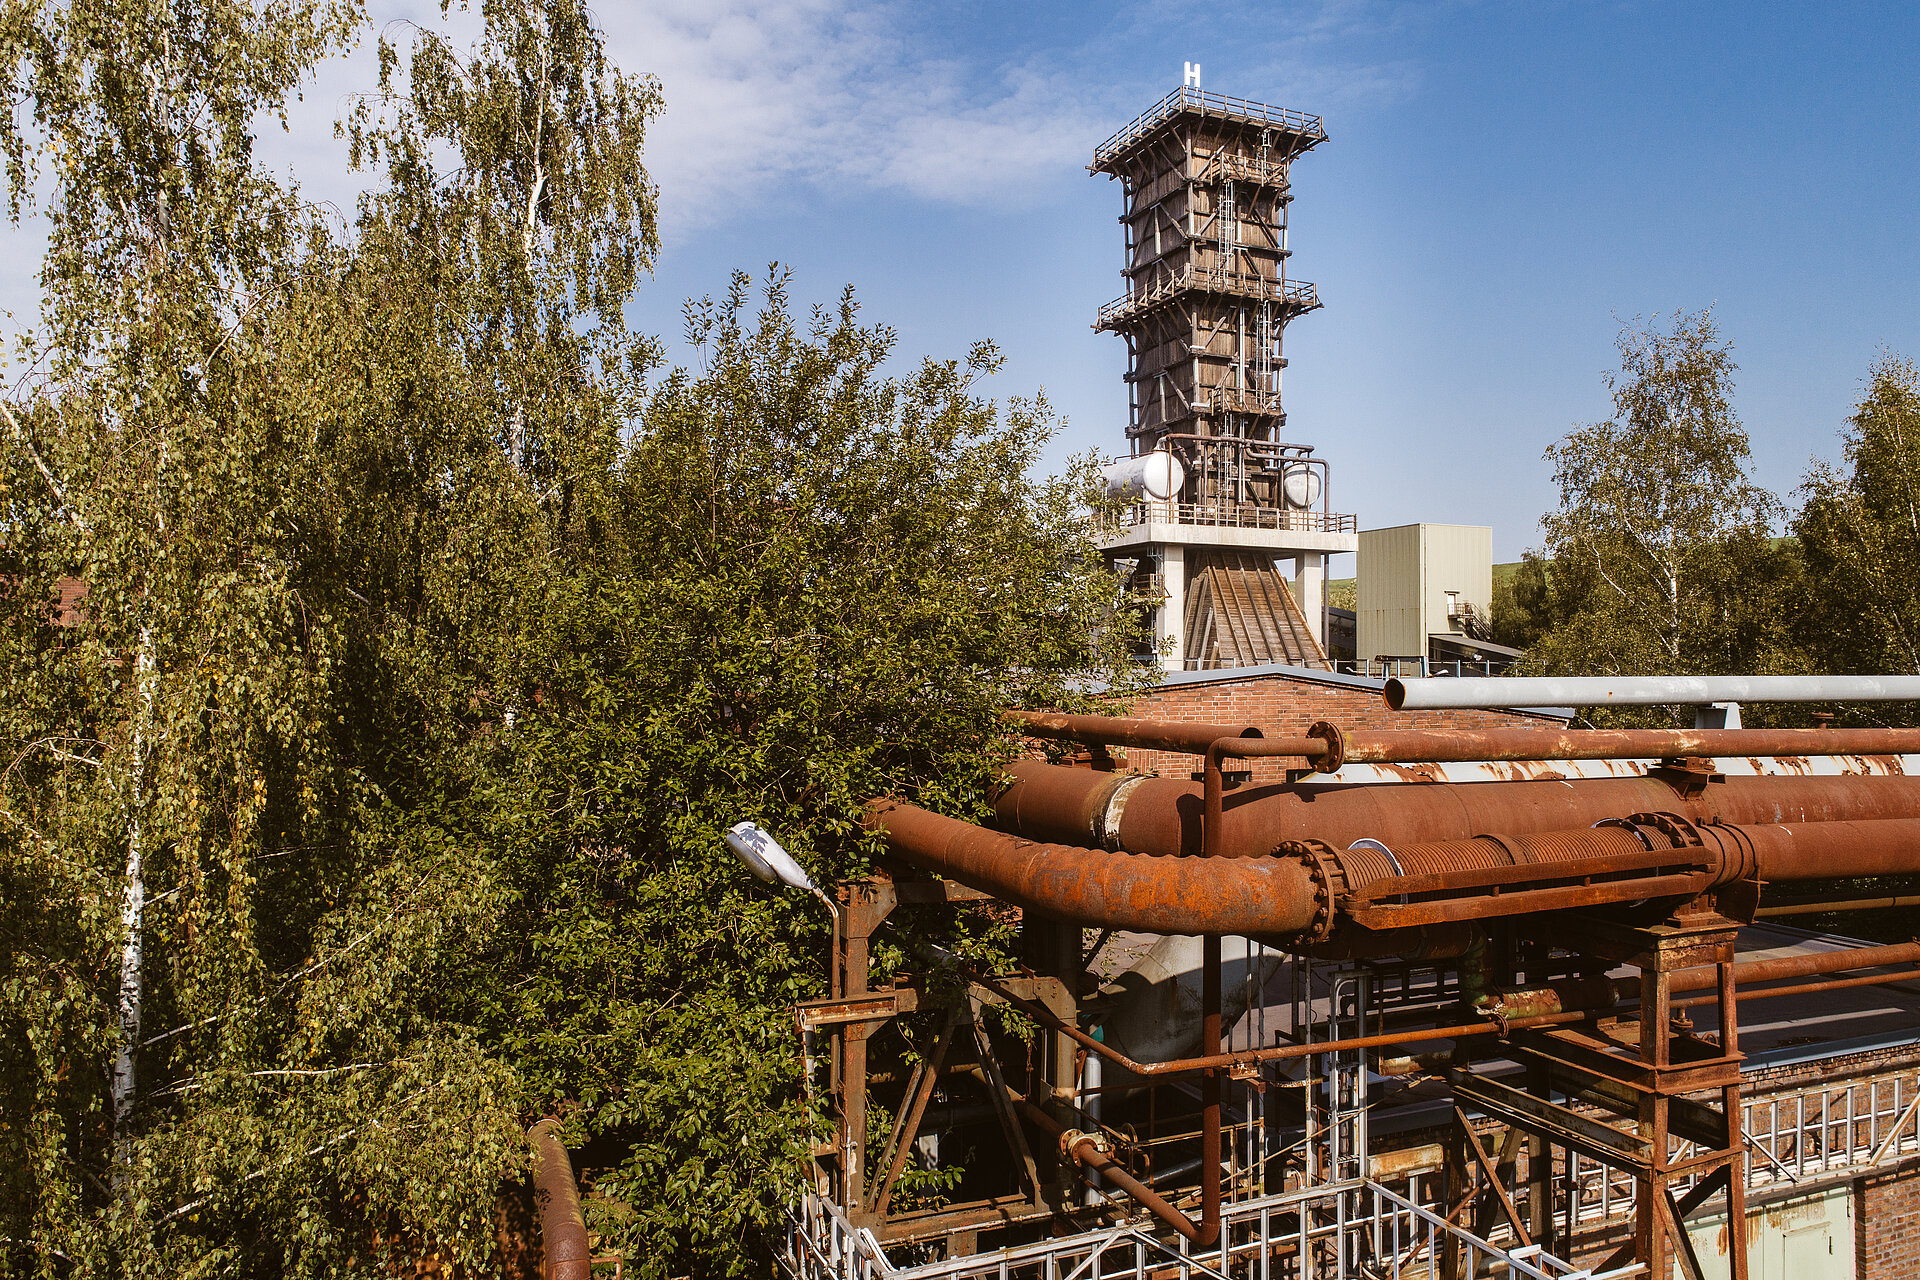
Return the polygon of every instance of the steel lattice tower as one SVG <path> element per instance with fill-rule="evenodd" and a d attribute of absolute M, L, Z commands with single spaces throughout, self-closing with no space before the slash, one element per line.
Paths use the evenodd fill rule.
<path fill-rule="evenodd" d="M 1320 117 L 1188 87 L 1177 89 L 1097 148 L 1088 170 L 1117 179 L 1123 187 L 1127 293 L 1100 309 L 1095 328 L 1121 334 L 1129 351 L 1129 453 L 1176 477 L 1177 492 L 1145 495 L 1106 544 L 1110 557 L 1154 603 L 1156 647 L 1171 670 L 1283 663 L 1326 666 L 1322 588 L 1327 555 L 1356 549 L 1355 518 L 1330 511 L 1326 463 L 1309 446 L 1286 441 L 1282 387 L 1287 322 L 1321 305 L 1314 285 L 1287 278 L 1291 163 L 1327 138 Z M 1292 587 L 1282 582 L 1275 562 L 1293 560 Z"/>
<path fill-rule="evenodd" d="M 1196 484 L 1190 500 L 1284 508 L 1280 486 L 1286 456 L 1281 394 L 1284 328 L 1290 320 L 1320 305 L 1314 285 L 1287 279 L 1291 163 L 1327 137 L 1319 117 L 1182 87 L 1099 147 L 1089 169 L 1119 179 L 1124 190 L 1128 292 L 1101 309 L 1095 328 L 1121 333 L 1130 353 L 1130 441 L 1136 454 L 1170 446 L 1186 459 Z"/>

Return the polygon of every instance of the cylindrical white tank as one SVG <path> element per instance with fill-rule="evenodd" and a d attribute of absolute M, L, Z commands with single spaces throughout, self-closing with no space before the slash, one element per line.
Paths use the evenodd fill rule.
<path fill-rule="evenodd" d="M 1175 499 L 1184 487 L 1186 472 L 1180 460 L 1167 451 L 1155 451 L 1147 454 L 1119 460 L 1106 466 L 1102 472 L 1107 494 L 1111 497 L 1165 501 Z"/>
<path fill-rule="evenodd" d="M 1282 485 L 1285 501 L 1289 507 L 1301 509 L 1313 508 L 1319 501 L 1322 493 L 1323 483 L 1319 468 L 1303 463 L 1296 463 L 1284 469 Z"/>

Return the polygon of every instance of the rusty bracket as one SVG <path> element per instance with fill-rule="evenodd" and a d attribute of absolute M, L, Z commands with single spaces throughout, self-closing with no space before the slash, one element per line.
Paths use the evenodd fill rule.
<path fill-rule="evenodd" d="M 852 998 L 824 998 L 801 1002 L 795 1007 L 799 1023 L 802 1030 L 818 1030 L 825 1027 L 854 1023 L 882 1021 L 917 1009 L 919 992 L 911 988 L 897 988 Z"/>
<path fill-rule="evenodd" d="M 1706 790 L 1710 783 L 1726 781 L 1726 774 L 1716 771 L 1713 759 L 1705 757 L 1668 757 L 1649 771 L 1647 776 L 1661 779 L 1673 786 L 1683 799 L 1691 800 L 1698 799 Z"/>

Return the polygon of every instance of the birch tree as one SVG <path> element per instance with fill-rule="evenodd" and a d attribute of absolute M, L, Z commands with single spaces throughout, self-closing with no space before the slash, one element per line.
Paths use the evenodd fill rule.
<path fill-rule="evenodd" d="M 0 878 L 9 917 L 0 951 L 0 1071 L 8 1110 L 0 1127 L 0 1259 L 8 1272 L 179 1275 L 232 1269 L 321 1274 L 408 1245 L 473 1261 L 490 1256 L 494 1190 L 520 1157 L 510 1072 L 482 1053 L 469 1032 L 421 1014 L 439 947 L 470 944 L 469 923 L 498 913 L 497 884 L 380 850 L 369 804 L 419 768 L 369 768 L 356 747 L 395 735 L 394 701 L 366 698 L 387 621 L 352 614 L 350 599 L 407 592 L 409 582 L 352 575 L 368 561 L 355 529 L 329 524 L 327 496 L 349 486 L 360 445 L 341 448 L 340 352 L 312 336 L 323 320 L 359 318 L 336 336 L 377 370 L 384 358 L 430 369 L 432 344 L 403 349 L 365 319 L 380 309 L 354 251 L 255 161 L 253 129 L 274 119 L 314 65 L 356 35 L 362 16 L 353 0 L 149 5 L 124 0 L 77 0 L 0 9 L 0 40 L 15 107 L 0 123 L 15 216 L 41 198 L 49 230 L 40 327 L 23 336 L 5 423 L 4 770 L 0 772 Z M 384 513 L 410 505 L 387 491 Z"/>
<path fill-rule="evenodd" d="M 1613 418 L 1579 428 L 1548 449 L 1560 504 L 1542 520 L 1552 565 L 1564 567 L 1567 582 L 1584 584 L 1579 598 L 1535 648 L 1535 660 L 1547 669 L 1598 674 L 1683 674 L 1725 672 L 1767 659 L 1757 634 L 1770 628 L 1763 612 L 1775 599 L 1764 587 L 1772 566 L 1769 536 L 1781 509 L 1777 499 L 1751 479 L 1749 442 L 1733 406 L 1733 352 L 1708 311 L 1676 314 L 1668 325 L 1637 321 L 1624 325 L 1616 342 L 1621 367 L 1605 379 L 1613 400 Z"/>

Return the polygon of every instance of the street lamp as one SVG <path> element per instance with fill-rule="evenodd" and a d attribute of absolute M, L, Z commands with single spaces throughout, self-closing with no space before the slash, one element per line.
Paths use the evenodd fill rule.
<path fill-rule="evenodd" d="M 749 821 L 742 821 L 728 829 L 724 838 L 726 844 L 755 877 L 768 884 L 777 883 L 813 894 L 823 902 L 837 925 L 839 913 L 836 904 L 813 883 L 805 871 L 771 834 Z"/>

